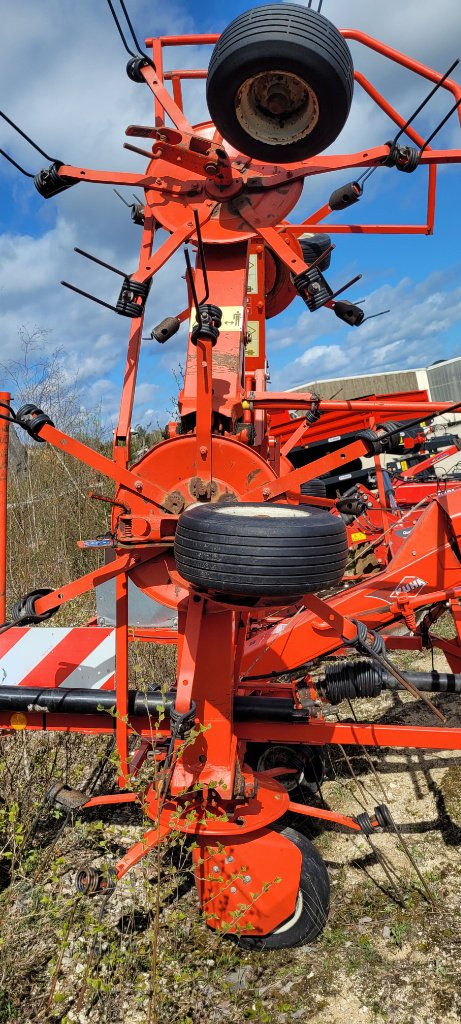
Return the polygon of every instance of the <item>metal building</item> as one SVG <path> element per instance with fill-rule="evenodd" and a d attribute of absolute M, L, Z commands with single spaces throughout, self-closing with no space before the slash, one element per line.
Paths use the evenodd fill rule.
<path fill-rule="evenodd" d="M 382 372 L 351 377 L 340 377 L 311 381 L 287 390 L 300 392 L 307 391 L 315 391 L 321 398 L 328 399 L 336 395 L 343 400 L 363 397 L 370 394 L 388 394 L 416 390 L 427 390 L 430 400 L 456 402 L 461 400 L 461 355 L 451 359 L 439 360 L 428 367 Z"/>

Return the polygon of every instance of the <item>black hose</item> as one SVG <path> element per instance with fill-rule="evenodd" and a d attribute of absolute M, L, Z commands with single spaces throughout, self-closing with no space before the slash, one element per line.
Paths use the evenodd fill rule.
<path fill-rule="evenodd" d="M 64 714 L 97 714 L 111 711 L 116 706 L 116 695 L 114 690 L 105 690 L 66 688 L 61 686 L 44 688 L 15 686 L 10 687 L 0 686 L 0 711 L 46 712 Z M 243 721 L 261 720 L 270 721 L 300 721 L 309 719 L 308 712 L 295 707 L 292 700 L 283 698 L 245 696 L 235 696 L 234 701 L 234 716 L 236 720 Z M 170 708 L 174 707 L 176 696 L 174 690 L 163 695 L 159 689 L 145 692 L 138 691 L 128 691 L 128 714 L 134 716 L 159 715 L 169 717 Z"/>

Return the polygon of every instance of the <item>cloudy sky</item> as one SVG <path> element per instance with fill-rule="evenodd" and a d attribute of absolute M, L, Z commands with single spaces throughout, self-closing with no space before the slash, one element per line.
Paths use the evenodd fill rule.
<path fill-rule="evenodd" d="M 128 272 L 136 266 L 139 231 L 109 187 L 82 185 L 46 202 L 36 192 L 32 183 L 0 158 L 0 361 L 5 367 L 17 358 L 23 332 L 43 331 L 36 357 L 60 349 L 63 372 L 69 381 L 77 381 L 83 406 L 91 410 L 101 404 L 108 424 L 116 417 L 129 322 L 59 286 L 62 277 L 113 302 L 116 298 L 120 281 L 74 254 L 76 244 Z M 329 376 L 422 365 L 459 353 L 461 312 L 459 195 L 460 169 L 456 166 L 440 169 L 435 236 L 337 236 L 328 280 L 334 289 L 359 272 L 364 278 L 347 297 L 366 300 L 367 315 L 391 307 L 391 313 L 351 331 L 326 309 L 311 315 L 298 298 L 280 318 L 269 322 L 268 351 L 274 388 L 288 387 Z M 105 0 L 18 0 L 12 5 L 3 0 L 0 72 L 1 108 L 58 159 L 79 165 L 142 172 L 146 162 L 122 149 L 126 124 L 152 122 L 152 97 L 147 87 L 130 83 L 125 72 L 126 58 Z M 459 54 L 459 0 L 390 0 L 385 4 L 361 0 L 324 0 L 322 12 L 340 27 L 359 28 L 443 72 Z M 250 5 L 242 0 L 231 0 L 226 6 L 216 0 L 171 0 L 163 5 L 152 0 L 126 0 L 139 36 L 218 31 Z M 353 220 L 424 223 L 426 170 L 406 175 L 382 168 L 372 178 Z M 185 361 L 185 338 L 181 333 L 165 347 L 145 341 L 141 361 L 135 421 L 154 424 L 165 422 L 179 366 Z M 428 91 L 427 83 L 356 44 L 351 45 L 355 63 L 406 117 Z M 351 115 L 333 150 L 351 152 L 385 142 L 393 132 L 388 120 L 357 87 Z M 154 280 L 147 306 L 145 333 L 165 316 L 174 314 L 185 306 L 184 261 L 179 253 Z M 333 188 L 353 177 L 349 173 L 308 180 L 293 220 L 299 220 L 326 201 Z M 1 121 L 0 145 L 34 174 L 45 162 Z M 185 51 L 166 51 L 170 66 L 206 66 L 211 50 L 190 47 Z M 186 92 L 188 118 L 197 122 L 206 117 L 203 83 L 191 83 Z M 449 107 L 449 93 L 438 96 L 416 125 L 424 136 Z M 460 147 L 460 129 L 454 117 L 438 138 L 442 145 Z M 0 387 L 8 386 L 8 373 L 2 370 Z M 346 220 L 346 214 L 335 214 L 335 222 Z"/>

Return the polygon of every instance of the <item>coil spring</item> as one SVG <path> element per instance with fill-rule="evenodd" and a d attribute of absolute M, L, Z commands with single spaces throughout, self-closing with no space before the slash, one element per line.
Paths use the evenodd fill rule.
<path fill-rule="evenodd" d="M 40 195 L 44 198 L 50 198 L 79 183 L 65 176 L 60 176 L 58 172 L 63 162 L 55 161 L 47 168 L 42 169 L 34 178 L 34 184 Z"/>
<path fill-rule="evenodd" d="M 54 425 L 50 417 L 35 405 L 30 402 L 20 407 L 15 416 L 15 422 L 23 428 L 35 441 L 43 443 L 45 439 L 39 436 L 39 432 L 42 427 L 47 424 L 54 427 Z"/>
<path fill-rule="evenodd" d="M 200 304 L 199 309 L 201 323 L 195 322 L 191 334 L 191 341 L 196 345 L 199 338 L 203 338 L 211 340 L 213 347 L 216 343 L 218 338 L 222 320 L 222 312 L 221 308 L 211 304 Z"/>
<path fill-rule="evenodd" d="M 374 811 L 376 820 L 379 826 L 383 828 L 390 827 L 394 827 L 394 821 L 391 813 L 389 809 L 386 804 L 381 804 L 376 806 Z"/>
<path fill-rule="evenodd" d="M 172 706 L 169 711 L 172 734 L 173 734 L 177 737 L 184 737 L 185 733 L 193 727 L 196 714 L 196 703 L 193 700 L 189 709 L 183 713 L 179 712 Z"/>
<path fill-rule="evenodd" d="M 83 895 L 93 895 L 98 892 L 103 892 L 107 895 L 114 891 L 117 880 L 116 872 L 112 869 L 104 872 L 99 868 L 90 865 L 89 867 L 82 869 L 77 873 L 76 880 L 76 885 L 77 891 Z"/>
<path fill-rule="evenodd" d="M 295 275 L 292 279 L 293 283 L 303 300 L 311 312 L 315 312 L 319 308 L 320 308 L 329 300 L 332 293 L 328 284 L 320 271 L 314 267 Z"/>
<path fill-rule="evenodd" d="M 116 304 L 116 311 L 121 315 L 129 317 L 134 319 L 143 316 L 145 305 L 151 284 L 151 280 L 143 282 L 138 282 L 127 276 L 124 279 L 118 300 Z M 139 298 L 141 299 L 140 304 L 135 300 Z"/>
<path fill-rule="evenodd" d="M 384 166 L 395 167 L 400 171 L 407 173 L 412 173 L 418 167 L 420 159 L 420 154 L 419 150 L 413 147 L 405 146 L 400 146 L 391 141 L 389 141 L 385 144 L 389 146 L 389 154 L 383 162 Z"/>
<path fill-rule="evenodd" d="M 361 829 L 364 834 L 368 836 L 372 834 L 373 828 L 370 817 L 367 811 L 365 811 L 354 817 L 354 819 Z"/>
<path fill-rule="evenodd" d="M 35 604 L 38 599 L 47 595 L 53 592 L 53 588 L 42 588 L 30 592 L 18 600 L 12 607 L 11 617 L 13 624 L 23 626 L 37 623 L 48 620 L 59 608 L 51 609 L 41 614 L 35 612 Z"/>
<path fill-rule="evenodd" d="M 383 637 L 375 630 L 371 630 L 369 634 L 373 636 L 373 643 L 368 647 L 374 654 L 382 656 L 385 652 L 385 643 Z"/>

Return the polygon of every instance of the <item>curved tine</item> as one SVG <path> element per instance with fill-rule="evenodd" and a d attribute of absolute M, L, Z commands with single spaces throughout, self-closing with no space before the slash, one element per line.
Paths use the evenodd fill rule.
<path fill-rule="evenodd" d="M 17 124 L 13 121 L 2 111 L 0 111 L 0 116 L 19 134 L 37 151 L 46 159 L 50 161 L 50 162 L 54 162 L 55 158 L 52 157 L 48 154 L 29 137 L 25 132 L 21 130 Z"/>

